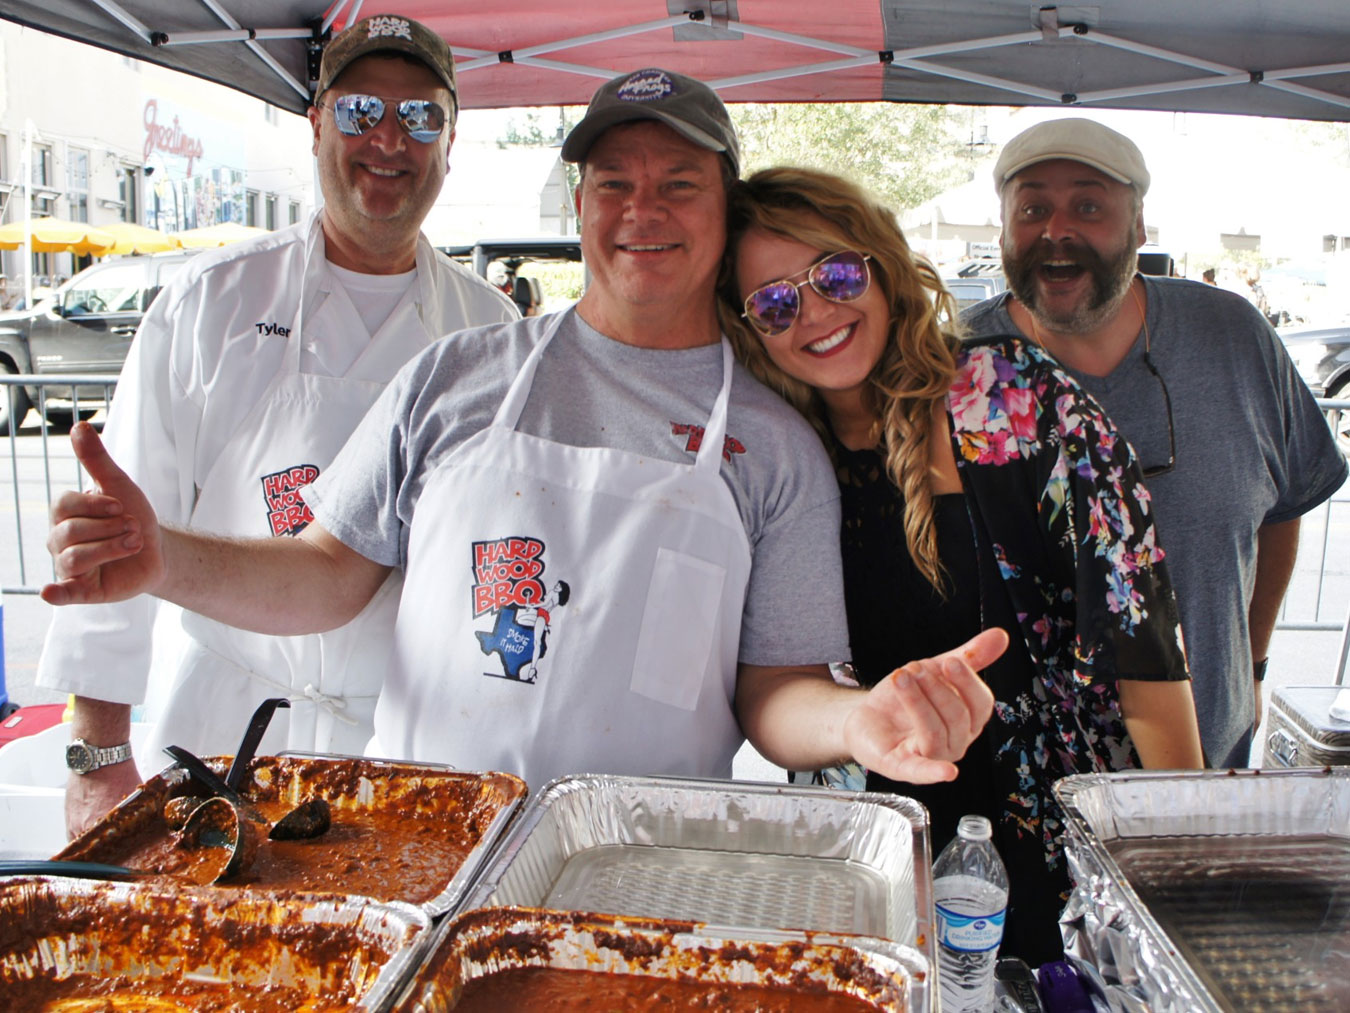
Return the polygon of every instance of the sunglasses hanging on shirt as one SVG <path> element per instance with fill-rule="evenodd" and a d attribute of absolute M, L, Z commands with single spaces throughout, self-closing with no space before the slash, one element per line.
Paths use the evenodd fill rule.
<path fill-rule="evenodd" d="M 383 99 L 377 96 L 360 94 L 350 94 L 337 97 L 331 106 L 338 131 L 348 136 L 360 136 L 372 130 L 382 121 L 388 108 L 393 107 L 398 124 L 410 138 L 421 143 L 431 143 L 441 135 L 446 123 L 446 112 L 443 106 L 433 100 L 415 99 Z"/>
<path fill-rule="evenodd" d="M 760 287 L 746 296 L 743 316 L 764 338 L 784 334 L 795 323 L 801 308 L 800 288 L 809 284 L 823 299 L 838 303 L 852 302 L 863 296 L 870 286 L 869 256 L 855 251 L 846 250 L 824 256 L 804 271 Z M 804 275 L 801 281 L 793 280 Z"/>

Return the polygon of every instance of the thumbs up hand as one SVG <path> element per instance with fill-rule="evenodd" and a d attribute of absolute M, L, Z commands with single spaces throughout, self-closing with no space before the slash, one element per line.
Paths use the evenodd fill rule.
<path fill-rule="evenodd" d="M 106 603 L 120 601 L 152 590 L 164 577 L 164 560 L 160 529 L 154 512 L 141 490 L 113 461 L 92 426 L 82 422 L 70 430 L 74 454 L 96 485 L 95 492 L 64 492 L 53 505 L 47 545 L 53 557 L 57 580 L 41 589 L 41 597 L 51 605 Z"/>

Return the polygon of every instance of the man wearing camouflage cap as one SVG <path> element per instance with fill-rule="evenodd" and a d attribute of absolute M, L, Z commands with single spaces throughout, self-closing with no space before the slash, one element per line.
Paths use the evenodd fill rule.
<path fill-rule="evenodd" d="M 1138 274 L 1136 249 L 1145 242 L 1143 202 L 1151 181 L 1142 153 L 1130 139 L 1092 120 L 1068 117 L 1037 124 L 1008 141 L 997 162 L 993 180 L 1002 200 L 1002 254 L 1010 291 L 969 309 L 962 319 L 974 334 L 1020 333 L 1051 351 L 1105 408 L 1140 458 L 1177 598 L 1203 746 L 1210 765 L 1246 767 L 1256 723 L 1269 641 L 1295 560 L 1300 516 L 1329 498 L 1345 479 L 1346 467 L 1312 398 L 1268 322 L 1242 297 L 1200 283 Z"/>
<path fill-rule="evenodd" d="M 341 622 L 360 609 L 395 567 L 405 573 L 392 661 L 376 712 L 370 754 L 517 772 L 537 789 L 558 775 L 585 772 L 725 777 L 745 736 L 779 765 L 806 770 L 850 757 L 903 781 L 943 780 L 992 712 L 992 698 L 976 673 L 1007 644 L 1002 631 L 988 631 L 950 655 L 909 664 L 869 692 L 834 685 L 825 663 L 848 656 L 838 544 L 838 489 L 822 447 L 807 423 L 735 362 L 718 324 L 713 293 L 723 254 L 727 189 L 738 172 L 737 140 L 722 102 L 704 84 L 658 68 L 623 75 L 602 87 L 562 148 L 581 167 L 576 199 L 590 286 L 573 310 L 449 336 L 410 363 L 376 404 L 332 468 L 303 492 L 317 519 L 297 539 L 235 544 L 157 528 L 152 512 L 85 430 L 76 431 L 77 452 L 123 512 L 109 519 L 107 496 L 67 494 L 54 513 L 52 541 L 60 580 L 43 591 L 53 605 L 147 592 L 271 633 L 297 633 Z"/>
<path fill-rule="evenodd" d="M 109 448 L 142 486 L 160 516 L 177 524 L 241 536 L 295 535 L 311 518 L 298 489 L 324 471 L 386 383 L 408 359 L 446 332 L 516 318 L 515 307 L 496 290 L 432 249 L 419 230 L 444 181 L 458 106 L 451 50 L 434 32 L 406 18 L 378 15 L 353 24 L 326 45 L 310 118 L 324 204 L 307 222 L 194 258 L 154 302 L 131 348 L 106 430 Z M 359 619 L 321 636 L 280 638 L 245 633 L 190 612 L 182 618 L 187 637 L 156 639 L 155 685 L 169 683 L 158 722 L 141 754 L 146 774 L 160 769 L 159 745 L 171 742 L 201 752 L 231 752 L 256 703 L 267 697 L 289 697 L 290 709 L 279 712 L 264 747 L 359 752 L 366 743 L 392 632 L 398 586 L 391 582 Z M 59 613 L 51 624 L 37 684 L 76 694 L 67 799 L 68 830 L 77 833 L 140 781 L 128 744 L 131 705 L 146 698 L 156 603 L 142 596 L 129 602 Z M 163 657 L 170 644 L 182 655 Z"/>

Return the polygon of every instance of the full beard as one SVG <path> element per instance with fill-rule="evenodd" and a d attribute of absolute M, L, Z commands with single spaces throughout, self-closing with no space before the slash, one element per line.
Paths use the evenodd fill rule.
<path fill-rule="evenodd" d="M 1056 244 L 1042 238 L 1018 256 L 1008 245 L 1005 238 L 1003 253 L 1004 269 L 1009 287 L 1020 303 L 1049 329 L 1064 334 L 1088 333 L 1095 330 L 1112 317 L 1122 302 L 1137 269 L 1137 253 L 1127 242 L 1118 254 L 1106 258 L 1089 246 L 1073 243 Z M 1087 298 L 1066 309 L 1052 311 L 1040 300 L 1037 281 L 1047 261 L 1070 262 L 1090 276 L 1091 284 Z"/>

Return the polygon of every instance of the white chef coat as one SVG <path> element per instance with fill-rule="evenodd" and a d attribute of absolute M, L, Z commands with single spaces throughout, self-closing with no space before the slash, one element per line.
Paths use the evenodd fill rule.
<path fill-rule="evenodd" d="M 377 708 L 370 755 L 407 757 L 517 773 L 536 789 L 560 774 L 586 772 L 687 774 L 728 778 L 733 755 L 743 740 L 733 709 L 741 619 L 752 558 L 744 523 L 720 471 L 733 372 L 730 345 L 723 339 L 723 380 L 693 465 L 621 450 L 560 444 L 517 429 L 540 360 L 566 314 L 559 314 L 520 370 L 491 425 L 453 451 L 428 479 L 412 521 L 406 578 L 396 626 L 394 659 Z"/>
<path fill-rule="evenodd" d="M 163 522 L 185 525 L 203 508 L 210 476 L 251 418 L 257 423 L 259 406 L 284 372 L 292 374 L 297 322 L 304 341 L 322 340 L 321 328 L 365 328 L 356 312 L 337 312 L 317 213 L 302 224 L 195 258 L 157 299 L 145 317 L 122 374 L 104 437 L 114 458 L 140 484 Z M 144 697 L 151 660 L 150 632 L 157 603 L 145 595 L 128 603 L 56 610 L 39 667 L 38 685 L 114 702 L 137 703 Z M 515 318 L 515 307 L 489 284 L 431 249 L 424 237 L 418 237 L 417 317 L 422 325 L 400 327 L 380 342 L 379 354 L 359 355 L 342 380 L 383 386 L 405 361 L 436 337 L 465 327 Z M 298 673 L 277 674 L 281 683 L 322 685 L 317 671 L 302 682 Z M 299 317 L 302 287 L 307 309 L 321 321 L 305 331 Z M 232 749 L 243 726 L 219 729 L 224 750 Z M 332 445 L 334 420 L 323 420 L 325 442 Z M 147 770 L 160 769 L 157 758 L 143 757 Z M 341 425 L 349 432 L 360 419 L 356 414 Z M 296 464 L 328 465 L 314 458 Z M 216 748 L 197 739 L 200 749 Z"/>

